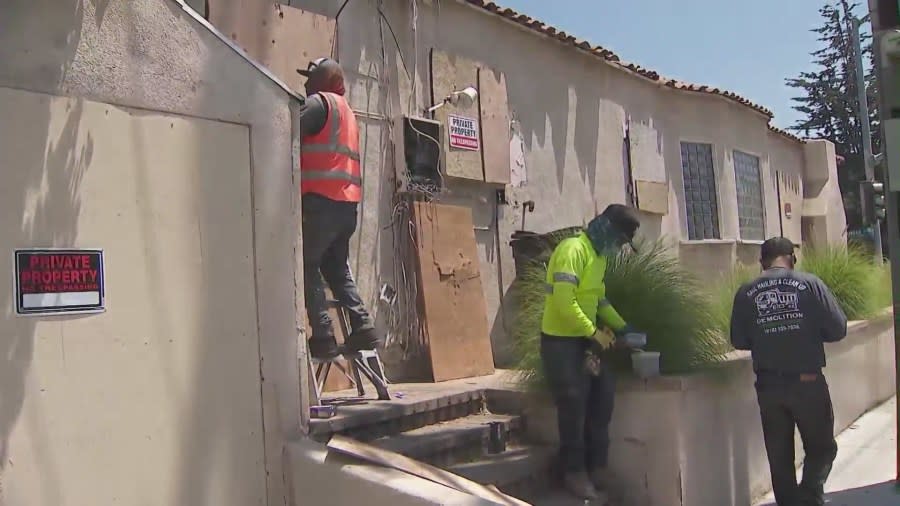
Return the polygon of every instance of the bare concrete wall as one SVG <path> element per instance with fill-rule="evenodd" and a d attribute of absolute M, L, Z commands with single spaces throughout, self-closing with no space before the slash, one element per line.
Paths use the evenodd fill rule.
<path fill-rule="evenodd" d="M 622 381 L 619 386 L 611 431 L 611 466 L 626 495 L 626 506 L 745 506 L 770 489 L 771 484 L 755 392 L 752 365 L 745 353 L 717 371 L 682 377 L 664 377 L 647 381 Z M 852 322 L 847 339 L 826 347 L 828 365 L 824 371 L 830 386 L 835 415 L 835 433 L 841 432 L 866 411 L 895 395 L 893 352 L 893 331 L 890 318 L 869 322 Z M 556 444 L 556 428 L 552 405 L 546 400 L 537 399 L 527 414 L 529 434 L 540 441 Z M 803 459 L 799 434 L 796 441 L 798 465 Z"/>
<path fill-rule="evenodd" d="M 257 318 L 266 451 L 266 474 L 269 504 L 283 504 L 281 454 L 285 439 L 299 433 L 299 389 L 296 340 L 298 325 L 296 306 L 303 304 L 295 288 L 296 259 L 294 252 L 297 226 L 293 213 L 296 192 L 292 177 L 291 122 L 287 95 L 191 18 L 173 0 L 8 0 L 0 6 L 0 86 L 89 99 L 110 104 L 238 123 L 249 127 L 251 196 L 253 225 L 254 284 L 242 288 L 257 296 Z M 82 183 L 71 174 L 58 174 L 59 179 L 42 180 L 37 173 L 22 181 L 15 194 L 18 204 L 7 204 L 14 213 L 0 237 L 2 245 L 70 245 L 81 233 L 74 204 L 39 207 L 33 226 L 25 227 L 23 200 L 48 183 L 50 194 L 65 199 Z M 3 414 L 0 435 L 6 441 L 22 416 L 33 353 L 40 338 L 32 321 L 13 336 L 3 336 Z M 228 443 L 222 442 L 220 429 L 231 424 L 227 415 L 210 420 L 186 417 L 178 428 L 181 437 L 194 443 L 183 448 L 182 461 L 213 472 Z M 197 382 L 208 381 L 223 365 L 203 360 L 195 364 L 202 376 L 184 378 L 182 401 L 200 407 L 205 403 Z M 184 504 L 207 504 L 201 475 L 184 475 Z M 221 337 L 211 332 L 199 335 L 196 357 L 212 357 Z M 33 118 L 34 138 L 47 140 L 49 116 Z M 197 198 L 221 191 L 213 184 L 197 189 Z M 142 459 L 139 453 L 118 464 L 126 468 Z M 155 242 L 154 228 L 142 232 L 148 245 Z M 64 159 L 78 154 L 64 151 L 54 154 Z M 5 308 L 9 308 L 8 294 L 0 293 Z M 166 146 L 149 146 L 147 156 Z M 103 207 L 104 195 L 92 196 Z M 149 376 L 145 381 L 162 381 Z M 0 465 L 8 469 L 7 458 Z"/>

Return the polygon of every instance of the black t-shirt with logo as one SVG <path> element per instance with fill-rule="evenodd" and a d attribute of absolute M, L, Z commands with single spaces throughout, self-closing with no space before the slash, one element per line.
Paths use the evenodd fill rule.
<path fill-rule="evenodd" d="M 757 279 L 741 287 L 735 296 L 731 322 L 731 341 L 736 349 L 751 350 L 754 370 L 788 374 L 818 372 L 825 364 L 824 342 L 840 341 L 846 334 L 848 320 L 831 293 L 821 280 L 813 275 L 788 269 L 775 268 L 766 271 Z"/>

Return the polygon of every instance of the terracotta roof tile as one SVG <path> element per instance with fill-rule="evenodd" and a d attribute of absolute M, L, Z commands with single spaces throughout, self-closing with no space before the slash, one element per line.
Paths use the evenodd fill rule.
<path fill-rule="evenodd" d="M 801 143 L 806 143 L 806 140 L 803 139 L 787 131 L 774 126 L 770 124 L 768 127 L 770 131 L 794 141 Z"/>
<path fill-rule="evenodd" d="M 459 0 L 466 3 L 493 13 L 550 37 L 555 38 L 578 49 L 583 50 L 613 65 L 624 69 L 647 79 L 675 89 L 691 92 L 718 95 L 756 111 L 772 119 L 773 114 L 769 109 L 732 92 L 697 84 L 688 83 L 662 77 L 659 73 L 632 63 L 622 62 L 616 54 L 609 50 L 600 46 L 592 46 L 590 42 L 578 39 L 556 28 L 509 8 L 503 8 L 493 2 L 488 2 L 481 0 Z M 796 140 L 800 139 L 786 132 L 771 127 L 776 131 Z"/>

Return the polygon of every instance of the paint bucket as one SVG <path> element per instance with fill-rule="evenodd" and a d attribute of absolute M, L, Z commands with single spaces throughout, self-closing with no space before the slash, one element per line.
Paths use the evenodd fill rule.
<path fill-rule="evenodd" d="M 631 357 L 633 370 L 638 377 L 643 378 L 650 378 L 660 376 L 660 359 L 661 355 L 659 352 L 643 351 L 632 353 Z"/>

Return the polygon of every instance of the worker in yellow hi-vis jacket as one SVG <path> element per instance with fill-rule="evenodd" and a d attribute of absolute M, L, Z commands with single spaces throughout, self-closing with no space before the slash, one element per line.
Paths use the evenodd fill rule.
<path fill-rule="evenodd" d="M 630 244 L 639 226 L 638 214 L 630 207 L 614 204 L 590 222 L 584 231 L 577 236 L 562 241 L 553 252 L 548 266 L 546 282 L 547 289 L 542 324 L 541 355 L 545 374 L 557 408 L 561 460 L 566 488 L 581 499 L 604 500 L 609 478 L 606 470 L 609 445 L 608 426 L 612 415 L 614 398 L 614 379 L 608 367 L 588 367 L 588 354 L 593 349 L 606 349 L 612 346 L 615 336 L 632 331 L 606 298 L 604 279 L 609 259 L 615 256 L 625 244 Z"/>

